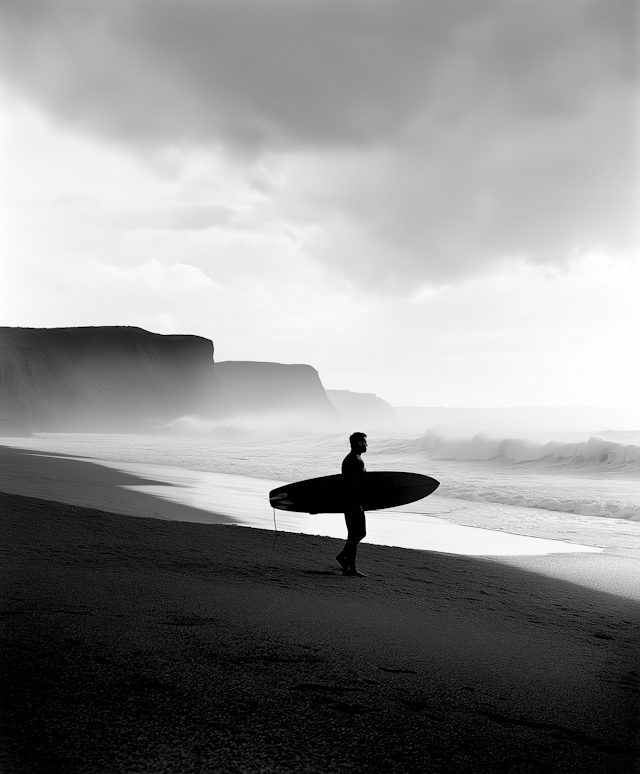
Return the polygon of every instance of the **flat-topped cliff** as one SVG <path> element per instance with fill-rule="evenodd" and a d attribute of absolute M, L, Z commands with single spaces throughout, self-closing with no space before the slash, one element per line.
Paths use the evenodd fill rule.
<path fill-rule="evenodd" d="M 224 409 L 213 361 L 214 348 L 211 340 L 191 335 L 164 335 L 152 333 L 139 328 L 114 326 L 45 329 L 0 327 L 0 428 L 4 431 L 109 431 L 114 432 L 141 431 L 188 414 L 214 418 Z"/>
<path fill-rule="evenodd" d="M 248 424 L 257 423 L 265 428 L 304 429 L 327 432 L 336 432 L 344 429 L 336 410 L 327 396 L 317 371 L 311 365 L 252 361 L 222 361 L 215 366 L 220 382 L 223 398 L 236 416 L 244 417 Z"/>
<path fill-rule="evenodd" d="M 327 395 L 337 410 L 341 418 L 350 431 L 365 429 L 372 430 L 399 430 L 399 423 L 394 408 L 388 403 L 372 393 L 362 393 L 345 390 L 326 390 Z"/>

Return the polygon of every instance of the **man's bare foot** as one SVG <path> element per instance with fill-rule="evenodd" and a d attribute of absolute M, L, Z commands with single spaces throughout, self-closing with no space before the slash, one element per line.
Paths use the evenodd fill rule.
<path fill-rule="evenodd" d="M 360 572 L 355 568 L 353 568 L 348 571 L 348 575 L 355 577 L 359 577 L 363 578 L 367 577 L 366 575 Z"/>
<path fill-rule="evenodd" d="M 336 555 L 336 560 L 338 561 L 342 568 L 343 575 L 348 575 L 350 574 L 347 561 L 345 557 L 341 554 Z"/>

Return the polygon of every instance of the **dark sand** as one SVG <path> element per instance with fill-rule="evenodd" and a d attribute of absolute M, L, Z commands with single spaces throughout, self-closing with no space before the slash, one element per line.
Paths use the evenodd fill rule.
<path fill-rule="evenodd" d="M 3 774 L 189 772 L 255 773 L 502 772 L 529 774 L 536 772 L 640 772 L 640 601 L 487 559 L 365 545 L 360 550 L 367 579 L 342 578 L 334 561 L 340 541 L 302 535 L 272 533 L 248 528 L 137 518 L 0 493 L 2 564 L 2 770 Z M 603 568 L 612 557 L 604 555 L 572 556 Z"/>

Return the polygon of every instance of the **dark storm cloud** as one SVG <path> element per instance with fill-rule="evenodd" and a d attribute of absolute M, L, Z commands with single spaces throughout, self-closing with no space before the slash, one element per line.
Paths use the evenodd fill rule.
<path fill-rule="evenodd" d="M 336 212 L 346 215 L 353 240 L 335 231 L 345 250 L 327 250 L 323 258 L 363 267 L 363 254 L 351 259 L 349 248 L 372 246 L 364 273 L 375 281 L 389 272 L 452 275 L 499 256 L 516 254 L 549 261 L 575 248 L 627 249 L 633 245 L 635 178 L 633 95 L 635 75 L 635 3 L 630 0 L 396 0 L 112 0 L 108 3 L 14 0 L 5 3 L 4 71 L 9 82 L 57 116 L 87 130 L 130 143 L 192 143 L 219 146 L 251 158 L 265 151 L 352 155 L 351 177 L 346 179 L 327 165 L 326 179 L 319 171 L 319 188 Z"/>
<path fill-rule="evenodd" d="M 445 3 L 381 3 L 374 0 L 343 1 L 279 0 L 138 0 L 100 4 L 22 0 L 7 4 L 7 73 L 57 113 L 98 130 L 133 138 L 168 140 L 179 138 L 224 142 L 257 150 L 268 146 L 293 147 L 331 143 L 361 144 L 393 136 L 409 117 L 422 110 L 439 61 L 456 33 Z"/>

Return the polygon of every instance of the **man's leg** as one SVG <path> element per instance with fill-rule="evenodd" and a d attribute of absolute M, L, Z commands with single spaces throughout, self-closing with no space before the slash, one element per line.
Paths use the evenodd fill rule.
<path fill-rule="evenodd" d="M 345 512 L 345 519 L 348 532 L 348 537 L 342 552 L 336 557 L 343 569 L 343 574 L 348 575 L 359 575 L 356 566 L 356 561 L 357 547 L 359 543 L 366 535 L 366 520 L 364 511 L 360 506 L 356 506 Z"/>

